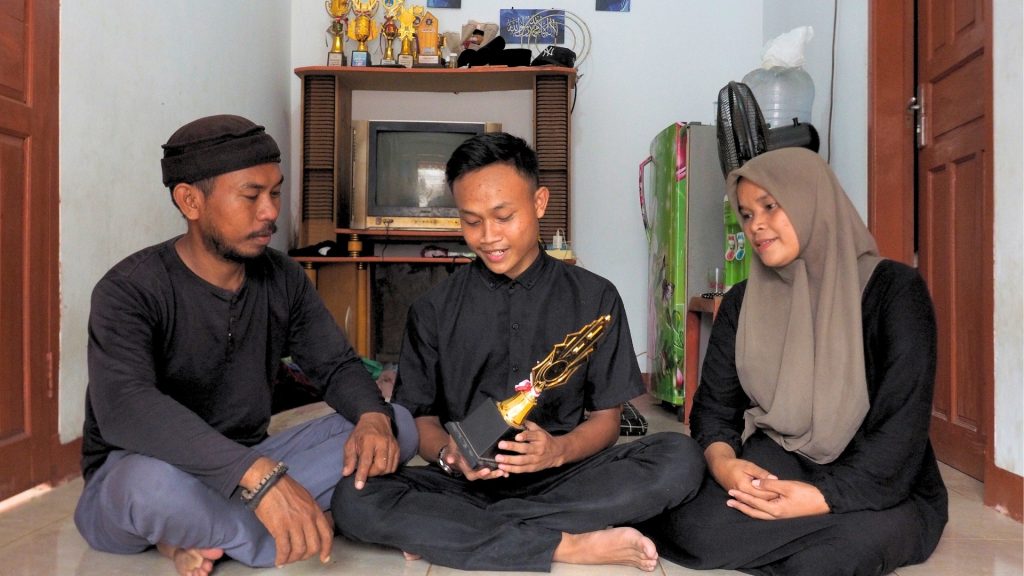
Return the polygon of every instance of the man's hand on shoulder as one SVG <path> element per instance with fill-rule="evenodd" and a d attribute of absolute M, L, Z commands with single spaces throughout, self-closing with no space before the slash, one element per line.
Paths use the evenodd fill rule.
<path fill-rule="evenodd" d="M 280 566 L 304 560 L 318 553 L 321 563 L 329 562 L 333 540 L 333 528 L 315 501 L 302 485 L 285 474 L 267 490 L 255 509 L 256 516 L 275 540 L 276 550 L 275 566 Z M 267 458 L 260 458 L 247 472 L 242 481 L 242 486 L 251 490 L 273 469 L 275 463 Z"/>
<path fill-rule="evenodd" d="M 362 489 L 368 477 L 391 473 L 397 469 L 400 454 L 398 442 L 392 433 L 390 417 L 382 412 L 368 412 L 361 416 L 344 447 L 344 466 L 342 474 L 345 478 L 355 472 L 355 489 Z"/>

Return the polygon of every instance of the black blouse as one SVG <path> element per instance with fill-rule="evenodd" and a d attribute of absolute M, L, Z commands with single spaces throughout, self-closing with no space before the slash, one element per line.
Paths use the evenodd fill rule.
<path fill-rule="evenodd" d="M 929 441 L 928 430 L 931 415 L 936 359 L 936 323 L 927 286 L 914 268 L 884 259 L 876 268 L 862 296 L 862 313 L 865 359 L 870 408 L 859 430 L 841 455 L 829 464 L 819 465 L 805 458 L 800 458 L 810 482 L 822 492 L 833 513 L 884 509 L 913 498 L 920 504 L 931 528 L 941 531 L 946 515 L 946 494 Z M 703 448 L 717 441 L 728 442 L 742 458 L 741 434 L 744 426 L 743 413 L 751 404 L 740 385 L 735 366 L 735 338 L 746 282 L 734 286 L 725 296 L 715 320 L 691 417 L 691 433 Z"/>

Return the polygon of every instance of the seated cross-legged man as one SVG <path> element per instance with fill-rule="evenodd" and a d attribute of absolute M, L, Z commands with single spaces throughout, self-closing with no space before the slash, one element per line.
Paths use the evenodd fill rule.
<path fill-rule="evenodd" d="M 182 235 L 132 254 L 112 268 L 94 288 L 89 323 L 87 399 L 82 461 L 85 484 L 74 518 L 79 531 L 93 548 L 113 553 L 134 554 L 155 546 L 170 558 L 181 575 L 206 575 L 224 555 L 251 566 L 282 565 L 315 556 L 327 562 L 332 548 L 333 528 L 325 513 L 339 478 L 349 476 L 359 487 L 416 454 L 416 428 L 407 410 L 389 405 L 319 298 L 300 265 L 268 246 L 279 213 L 282 180 L 279 147 L 263 128 L 239 116 L 222 115 L 198 119 L 178 129 L 164 146 L 163 180 L 188 227 Z M 335 412 L 267 437 L 280 359 L 289 356 L 302 368 L 318 393 Z"/>
<path fill-rule="evenodd" d="M 332 509 L 339 530 L 351 539 L 397 547 L 411 558 L 422 557 L 435 564 L 470 570 L 549 570 L 553 562 L 626 565 L 649 571 L 657 567 L 658 555 L 653 542 L 626 524 L 640 522 L 695 495 L 705 469 L 695 441 L 679 433 L 659 433 L 617 445 L 622 405 L 644 391 L 622 302 L 612 283 L 584 269 L 551 258 L 538 246 L 539 220 L 545 212 L 549 190 L 538 185 L 537 155 L 522 139 L 501 133 L 472 137 L 453 152 L 445 173 L 461 218 L 464 239 L 477 258 L 423 295 L 409 310 L 393 401 L 411 410 L 419 432 L 419 453 L 431 465 L 403 468 L 360 489 L 349 479 L 342 479 L 333 499 L 343 505 Z M 444 424 L 463 421 L 476 407 L 514 396 L 517 385 L 530 377 L 531 368 L 567 336 L 605 314 L 612 319 L 589 358 L 564 385 L 543 390 L 522 431 L 498 443 L 497 468 L 471 468 Z"/>

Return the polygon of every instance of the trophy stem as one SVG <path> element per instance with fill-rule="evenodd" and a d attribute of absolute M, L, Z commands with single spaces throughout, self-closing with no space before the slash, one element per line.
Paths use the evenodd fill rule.
<path fill-rule="evenodd" d="M 497 402 L 498 410 L 502 417 L 510 426 L 521 429 L 526 418 L 530 411 L 536 406 L 538 395 L 532 387 L 527 391 L 520 392 L 512 397 L 498 403 Z"/>

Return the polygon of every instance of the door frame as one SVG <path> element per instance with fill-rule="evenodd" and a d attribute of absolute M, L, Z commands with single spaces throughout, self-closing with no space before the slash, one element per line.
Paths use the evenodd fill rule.
<path fill-rule="evenodd" d="M 868 224 L 877 242 L 882 256 L 915 266 L 914 225 L 917 219 L 914 206 L 915 169 L 915 149 L 912 144 L 914 137 L 914 117 L 908 111 L 909 98 L 915 94 L 915 0 L 871 0 L 869 7 L 868 72 Z M 997 467 L 994 462 L 994 338 L 983 342 L 984 365 L 978 368 L 990 377 L 983 378 L 983 402 L 987 441 L 985 459 L 984 502 L 986 506 L 1001 508 L 1018 521 L 1022 519 L 1022 477 Z M 993 91 L 990 87 L 985 96 L 986 118 L 986 163 L 991 166 L 993 151 Z M 988 58 L 988 77 L 992 79 L 992 0 L 982 0 L 986 14 L 985 47 Z M 993 292 L 984 290 L 978 300 L 978 312 L 992 319 L 994 312 Z M 990 171 L 986 178 L 984 193 L 992 200 L 994 185 Z M 992 263 L 986 262 L 988 276 L 993 274 Z"/>
<path fill-rule="evenodd" d="M 32 163 L 24 179 L 27 186 L 22 217 L 25 221 L 25 233 L 18 253 L 8 252 L 5 257 L 18 258 L 22 265 L 24 336 L 21 355 L 32 414 L 26 416 L 26 433 L 29 438 L 31 454 L 29 461 L 4 463 L 11 466 L 30 468 L 29 474 L 19 481 L 8 481 L 9 476 L 0 477 L 0 499 L 11 497 L 40 484 L 54 485 L 80 474 L 81 438 L 62 445 L 59 434 L 59 411 L 60 387 L 58 382 L 60 315 L 59 208 L 59 26 L 60 4 L 58 0 L 31 0 L 25 3 L 25 45 L 20 47 L 25 59 L 25 95 L 23 100 L 4 101 L 4 106 L 29 106 L 25 128 L 28 143 L 25 150 Z"/>

